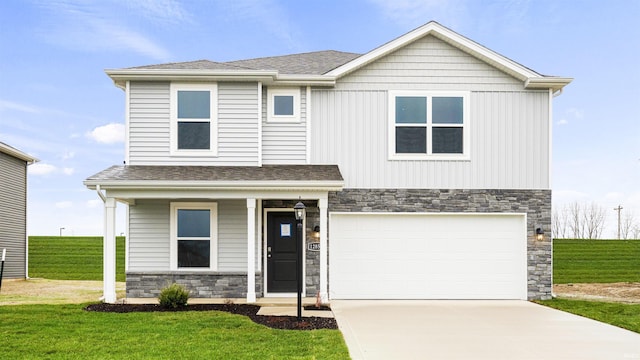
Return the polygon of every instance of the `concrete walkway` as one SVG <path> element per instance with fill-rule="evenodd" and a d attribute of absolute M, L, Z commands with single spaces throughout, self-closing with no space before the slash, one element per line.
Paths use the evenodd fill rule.
<path fill-rule="evenodd" d="M 595 321 L 524 301 L 443 301 L 331 300 L 331 306 L 353 359 L 608 359 L 640 359 L 640 334 Z"/>

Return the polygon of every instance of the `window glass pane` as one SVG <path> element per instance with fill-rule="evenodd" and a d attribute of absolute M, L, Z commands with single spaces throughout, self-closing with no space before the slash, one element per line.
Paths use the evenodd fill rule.
<path fill-rule="evenodd" d="M 210 122 L 178 122 L 178 149 L 210 149 Z"/>
<path fill-rule="evenodd" d="M 426 127 L 396 127 L 396 153 L 426 153 Z"/>
<path fill-rule="evenodd" d="M 178 240 L 178 267 L 210 267 L 210 241 L 204 240 Z"/>
<path fill-rule="evenodd" d="M 432 102 L 432 122 L 435 124 L 463 124 L 463 97 L 433 97 Z"/>
<path fill-rule="evenodd" d="M 459 154 L 463 153 L 463 129 L 460 127 L 446 128 L 448 127 L 434 127 L 432 130 L 432 153 L 436 153 Z"/>
<path fill-rule="evenodd" d="M 210 237 L 210 210 L 204 209 L 193 210 L 191 209 L 178 209 L 177 219 L 178 237 L 203 237 L 207 238 Z"/>
<path fill-rule="evenodd" d="M 396 99 L 396 123 L 417 123 L 426 124 L 426 114 L 427 110 L 426 97 L 402 97 L 398 96 Z"/>
<path fill-rule="evenodd" d="M 178 91 L 178 113 L 177 115 L 179 119 L 210 119 L 210 91 Z"/>
<path fill-rule="evenodd" d="M 294 115 L 294 96 L 274 96 L 274 115 Z"/>

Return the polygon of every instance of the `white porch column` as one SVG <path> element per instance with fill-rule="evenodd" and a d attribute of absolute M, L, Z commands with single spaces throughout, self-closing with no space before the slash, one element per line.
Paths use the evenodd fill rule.
<path fill-rule="evenodd" d="M 105 210 L 105 217 L 104 222 L 105 226 L 103 244 L 103 290 L 104 302 L 109 303 L 115 303 L 117 299 L 116 296 L 116 203 L 115 198 L 107 197 L 104 202 Z"/>
<path fill-rule="evenodd" d="M 328 244 L 327 238 L 328 218 L 328 202 L 327 198 L 322 198 L 318 200 L 318 204 L 320 215 L 320 298 L 323 303 L 327 303 L 329 299 L 328 298 Z"/>
<path fill-rule="evenodd" d="M 249 198 L 247 201 L 247 291 L 246 300 L 248 303 L 252 303 L 256 302 L 255 281 L 255 260 L 256 228 L 256 198 Z"/>

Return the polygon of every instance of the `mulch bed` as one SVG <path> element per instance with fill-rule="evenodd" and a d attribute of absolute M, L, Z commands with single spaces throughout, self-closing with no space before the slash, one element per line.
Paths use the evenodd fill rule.
<path fill-rule="evenodd" d="M 338 329 L 337 324 L 334 318 L 310 317 L 303 317 L 301 321 L 297 321 L 296 316 L 270 316 L 256 315 L 261 306 L 245 304 L 194 304 L 174 309 L 168 308 L 153 304 L 112 304 L 101 303 L 89 305 L 84 309 L 88 311 L 121 313 L 140 312 L 170 312 L 193 311 L 223 311 L 235 314 L 247 316 L 256 323 L 261 324 L 274 329 L 299 330 L 332 329 Z"/>

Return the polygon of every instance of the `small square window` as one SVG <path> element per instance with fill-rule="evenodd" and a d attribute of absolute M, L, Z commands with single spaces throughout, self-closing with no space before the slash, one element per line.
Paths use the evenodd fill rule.
<path fill-rule="evenodd" d="M 267 122 L 300 122 L 300 88 L 267 88 Z"/>
<path fill-rule="evenodd" d="M 276 95 L 274 98 L 274 115 L 279 116 L 294 116 L 294 97 L 290 96 Z"/>

